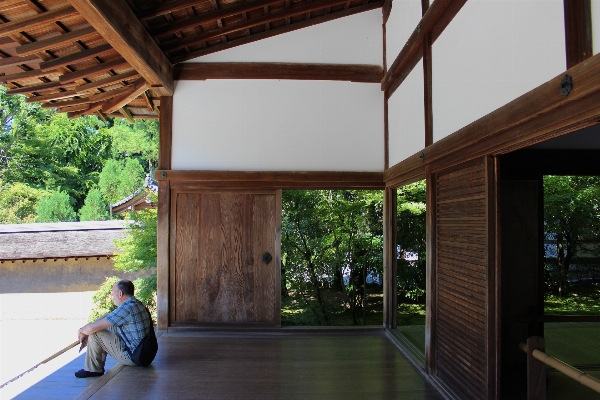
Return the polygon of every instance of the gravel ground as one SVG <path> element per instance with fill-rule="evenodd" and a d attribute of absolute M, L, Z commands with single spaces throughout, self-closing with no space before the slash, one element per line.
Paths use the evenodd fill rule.
<path fill-rule="evenodd" d="M 77 340 L 77 329 L 85 324 L 93 303 L 91 298 L 94 292 L 72 292 L 63 293 L 0 294 L 0 386 L 8 381 L 64 348 Z M 12 386 L 23 377 L 5 387 Z M 73 357 L 77 357 L 77 353 L 71 352 Z"/>

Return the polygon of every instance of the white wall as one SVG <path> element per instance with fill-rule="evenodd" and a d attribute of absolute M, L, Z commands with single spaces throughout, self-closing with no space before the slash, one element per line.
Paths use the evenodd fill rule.
<path fill-rule="evenodd" d="M 566 67 L 563 0 L 540 0 L 522 1 L 500 0 L 469 0 L 432 47 L 433 113 L 434 141 L 439 140 L 485 115 L 565 71 Z"/>
<path fill-rule="evenodd" d="M 425 146 L 424 97 L 424 86 L 422 61 L 420 61 L 388 101 L 389 162 L 390 167 L 398 163 L 408 157 L 422 150 Z"/>
<path fill-rule="evenodd" d="M 206 81 L 178 81 L 174 95 L 172 169 L 179 170 L 319 171 L 384 171 L 383 96 L 379 84 L 368 84 L 326 81 L 228 80 L 210 80 Z"/>
<path fill-rule="evenodd" d="M 390 67 L 421 20 L 422 12 L 421 0 L 394 0 L 392 3 L 392 9 L 389 17 L 386 23 L 386 48 L 387 66 Z"/>
<path fill-rule="evenodd" d="M 600 0 L 591 0 L 592 33 L 592 37 L 593 55 L 600 53 Z"/>
<path fill-rule="evenodd" d="M 193 59 L 188 62 L 280 62 L 344 64 L 361 64 L 382 65 L 383 56 L 382 17 L 381 8 L 357 14 L 279 35 Z"/>

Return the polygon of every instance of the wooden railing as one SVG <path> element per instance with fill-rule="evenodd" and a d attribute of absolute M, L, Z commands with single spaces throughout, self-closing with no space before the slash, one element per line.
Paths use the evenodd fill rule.
<path fill-rule="evenodd" d="M 4 383 L 0 385 L 0 389 L 1 389 L 10 383 L 18 379 L 37 368 L 41 365 L 46 363 L 54 359 L 64 353 L 80 344 L 79 341 L 75 341 L 64 348 L 55 353 L 24 372 Z"/>
<path fill-rule="evenodd" d="M 546 365 L 553 368 L 593 390 L 600 393 L 600 381 L 550 356 L 545 353 L 545 343 L 544 338 L 535 336 L 528 338 L 527 343 L 520 343 L 519 348 L 527 354 L 527 396 L 528 400 L 538 399 L 542 400 L 546 399 Z"/>

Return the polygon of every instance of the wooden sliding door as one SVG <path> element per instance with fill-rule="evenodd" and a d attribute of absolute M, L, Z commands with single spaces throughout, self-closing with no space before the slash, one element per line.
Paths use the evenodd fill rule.
<path fill-rule="evenodd" d="M 495 387 L 495 290 L 495 222 L 494 199 L 495 193 L 494 164 L 491 158 L 483 157 L 476 161 L 434 174 L 436 207 L 435 212 L 435 300 L 436 304 L 435 321 L 435 375 L 462 399 L 485 399 L 494 397 Z"/>
<path fill-rule="evenodd" d="M 174 187 L 171 193 L 172 238 L 171 249 L 170 316 L 172 325 L 192 324 L 197 325 L 220 324 L 242 325 L 253 324 L 276 326 L 280 325 L 280 255 L 281 191 L 215 191 L 193 190 Z"/>

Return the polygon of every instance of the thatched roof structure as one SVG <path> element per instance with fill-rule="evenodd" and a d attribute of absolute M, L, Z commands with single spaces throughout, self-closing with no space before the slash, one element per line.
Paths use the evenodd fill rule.
<path fill-rule="evenodd" d="M 0 225 L 0 261 L 13 260 L 69 258 L 100 257 L 112 257 L 115 248 L 113 243 L 114 239 L 123 237 L 126 221 L 94 221 L 88 222 L 35 223 L 27 224 Z"/>

